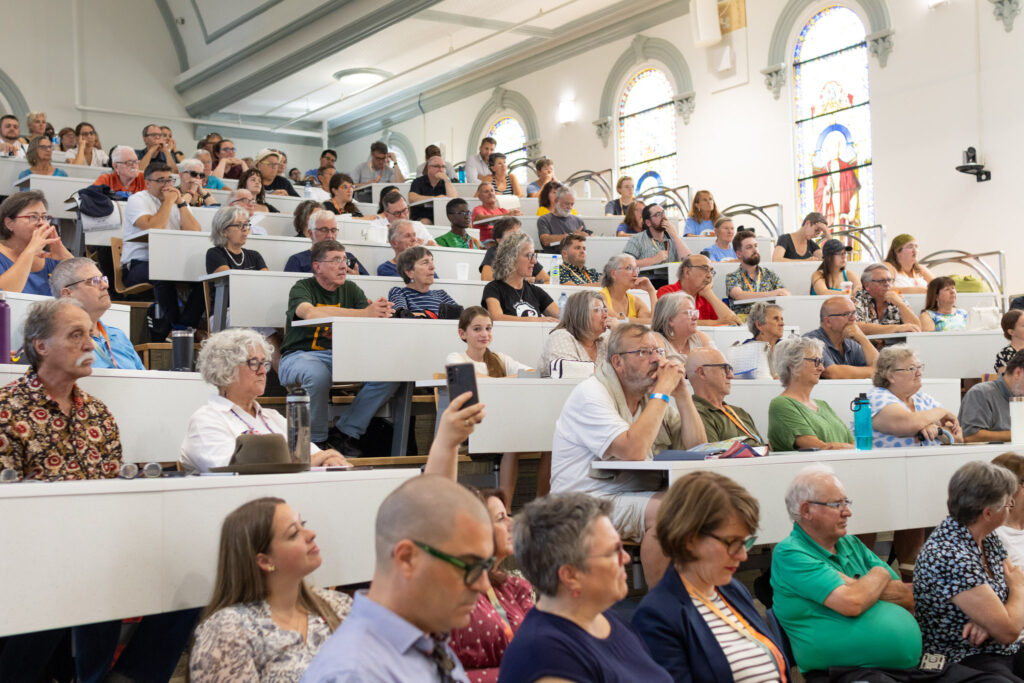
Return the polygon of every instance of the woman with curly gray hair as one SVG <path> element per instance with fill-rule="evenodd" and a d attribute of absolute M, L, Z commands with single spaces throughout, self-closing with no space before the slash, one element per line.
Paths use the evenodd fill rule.
<path fill-rule="evenodd" d="M 822 342 L 816 339 L 804 337 L 795 337 L 777 342 L 773 357 L 774 367 L 784 388 L 784 392 L 769 403 L 769 439 L 773 451 L 789 451 L 806 448 L 823 449 L 849 449 L 853 447 L 853 437 L 848 428 L 825 401 L 811 399 L 811 392 L 819 380 L 824 368 Z"/>
<path fill-rule="evenodd" d="M 230 328 L 212 335 L 202 342 L 197 362 L 198 369 L 205 381 L 217 388 L 218 392 L 192 414 L 186 436 L 181 447 L 181 463 L 187 472 L 202 472 L 228 464 L 234 451 L 236 438 L 242 434 L 287 434 L 287 423 L 281 414 L 273 410 L 264 411 L 256 400 L 265 390 L 267 372 L 271 366 L 272 347 L 261 334 L 247 328 Z M 310 444 L 311 465 L 347 465 L 345 458 L 335 450 L 322 450 Z"/>
<path fill-rule="evenodd" d="M 226 206 L 220 208 L 213 217 L 210 236 L 214 246 L 206 252 L 206 269 L 208 274 L 234 269 L 247 270 L 269 270 L 262 256 L 255 250 L 244 249 L 250 229 L 249 214 L 244 208 L 233 206 Z"/>
<path fill-rule="evenodd" d="M 525 279 L 532 276 L 536 257 L 534 246 L 529 236 L 521 232 L 514 232 L 505 236 L 498 246 L 493 265 L 494 280 L 485 285 L 482 296 L 482 304 L 491 315 L 494 321 L 521 321 L 558 322 L 559 307 L 544 290 Z"/>

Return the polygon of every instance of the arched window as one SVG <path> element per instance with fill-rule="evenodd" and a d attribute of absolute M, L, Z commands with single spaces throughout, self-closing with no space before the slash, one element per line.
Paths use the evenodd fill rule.
<path fill-rule="evenodd" d="M 526 159 L 526 146 L 527 140 L 524 128 L 518 120 L 510 116 L 502 116 L 489 129 L 487 135 L 495 139 L 497 144 L 495 151 L 506 155 L 507 166 L 511 167 L 515 163 Z M 527 177 L 527 171 L 525 167 L 520 167 L 512 172 L 525 192 Z"/>
<path fill-rule="evenodd" d="M 831 6 L 817 12 L 801 30 L 794 51 L 794 71 L 796 154 L 800 212 L 797 221 L 812 210 L 822 213 L 830 225 L 868 226 L 874 224 L 873 181 L 869 92 L 868 53 L 864 23 L 853 10 L 840 6 Z"/>
<path fill-rule="evenodd" d="M 409 161 L 404 151 L 400 145 L 389 145 L 389 151 L 395 154 L 396 163 L 405 178 L 408 180 L 414 179 L 415 175 L 416 165 L 410 165 Z"/>
<path fill-rule="evenodd" d="M 665 73 L 655 68 L 644 68 L 633 76 L 627 83 L 619 101 L 618 112 L 618 176 L 628 175 L 634 178 L 637 193 L 648 187 L 659 185 L 674 187 L 677 181 L 676 166 L 676 114 L 673 102 L 674 92 L 672 85 Z"/>

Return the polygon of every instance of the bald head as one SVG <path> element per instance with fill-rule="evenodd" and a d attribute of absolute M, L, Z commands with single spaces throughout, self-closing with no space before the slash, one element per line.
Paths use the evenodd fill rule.
<path fill-rule="evenodd" d="M 455 529 L 457 517 L 462 516 L 478 521 L 490 530 L 492 524 L 488 511 L 478 498 L 464 487 L 444 477 L 436 475 L 423 475 L 408 481 L 389 495 L 381 505 L 377 513 L 375 531 L 376 571 L 387 574 L 390 567 L 395 546 L 403 539 L 409 539 L 435 546 L 444 546 L 451 538 Z"/>
<path fill-rule="evenodd" d="M 698 396 L 719 408 L 721 403 L 728 396 L 731 391 L 732 372 L 726 367 L 727 363 L 725 356 L 718 350 L 713 348 L 699 348 L 691 351 L 687 358 L 687 379 L 690 384 L 694 396 Z"/>
<path fill-rule="evenodd" d="M 701 347 L 690 351 L 687 357 L 686 367 L 687 377 L 691 383 L 698 374 L 698 370 L 702 365 L 722 363 L 726 362 L 722 353 L 718 349 L 707 347 Z"/>

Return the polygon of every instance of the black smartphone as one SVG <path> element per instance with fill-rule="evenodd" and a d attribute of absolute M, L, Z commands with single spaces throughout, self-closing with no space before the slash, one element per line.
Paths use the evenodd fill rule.
<path fill-rule="evenodd" d="M 449 398 L 453 399 L 467 392 L 472 392 L 472 396 L 462 407 L 467 407 L 479 403 L 475 367 L 473 363 L 446 364 L 447 385 Z"/>

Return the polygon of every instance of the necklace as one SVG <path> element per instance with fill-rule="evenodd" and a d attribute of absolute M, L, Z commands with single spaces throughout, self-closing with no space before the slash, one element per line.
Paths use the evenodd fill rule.
<path fill-rule="evenodd" d="M 233 264 L 237 267 L 241 267 L 244 262 L 245 257 L 244 250 L 240 260 L 236 262 L 232 254 L 226 247 L 222 247 L 228 256 L 232 264 Z"/>

